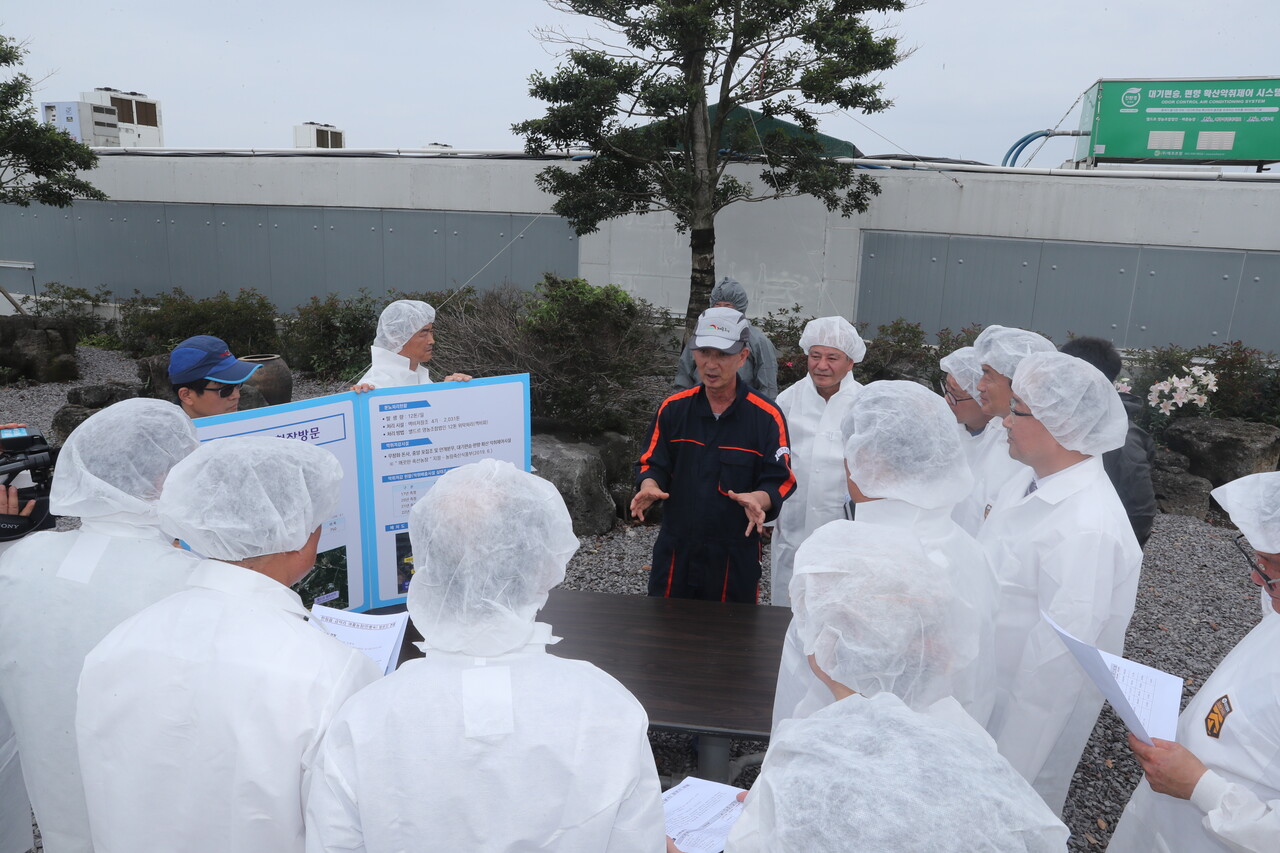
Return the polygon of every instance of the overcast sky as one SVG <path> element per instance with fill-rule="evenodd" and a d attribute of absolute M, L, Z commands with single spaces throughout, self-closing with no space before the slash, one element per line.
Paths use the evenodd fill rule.
<path fill-rule="evenodd" d="M 29 43 L 25 71 L 40 82 L 36 100 L 73 100 L 99 85 L 141 92 L 160 100 L 167 147 L 262 148 L 292 147 L 292 126 L 308 120 L 333 124 L 347 131 L 347 147 L 416 147 L 439 141 L 461 148 L 512 149 L 522 147 L 509 125 L 540 114 L 540 104 L 527 96 L 527 77 L 534 69 L 552 70 L 557 62 L 531 32 L 543 24 L 584 31 L 586 23 L 552 11 L 539 0 L 374 0 L 362 4 L 329 0 L 227 0 L 214 4 L 150 0 L 42 0 L 0 6 L 0 32 Z M 915 51 L 882 78 L 894 106 L 886 113 L 824 116 L 821 131 L 852 141 L 868 154 L 905 152 L 997 163 L 1025 132 L 1057 126 L 1076 129 L 1079 95 L 1097 78 L 1279 76 L 1276 0 L 1073 0 L 1052 4 L 1034 0 L 926 0 L 893 18 L 901 43 Z M 1032 165 L 1057 166 L 1072 152 L 1071 139 L 1050 140 Z"/>

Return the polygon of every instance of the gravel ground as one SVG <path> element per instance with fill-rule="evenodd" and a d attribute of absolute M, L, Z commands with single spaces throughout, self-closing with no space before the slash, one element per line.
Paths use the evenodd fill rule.
<path fill-rule="evenodd" d="M 1257 588 L 1251 584 L 1243 561 L 1231 542 L 1236 531 L 1182 516 L 1160 515 L 1146 550 L 1136 608 L 1127 636 L 1126 657 L 1185 677 L 1184 704 L 1234 645 L 1261 619 Z M 1072 832 L 1071 851 L 1102 850 L 1141 773 L 1125 743 L 1125 729 L 1107 705 L 1102 714 L 1077 769 L 1063 818 Z M 656 528 L 621 525 L 608 535 L 586 538 L 567 571 L 565 588 L 643 595 Z M 0 388 L 0 422 L 19 421 L 48 434 L 49 424 L 69 388 L 111 380 L 136 381 L 133 361 L 117 353 L 82 346 L 78 351 L 83 379 L 61 385 Z M 691 773 L 696 764 L 691 737 L 654 731 L 650 736 L 660 773 L 674 782 Z M 320 383 L 295 375 L 295 400 L 346 390 L 343 383 Z M 734 743 L 734 755 L 762 751 L 763 743 L 744 741 Z M 735 782 L 747 787 L 758 770 L 750 767 Z"/>

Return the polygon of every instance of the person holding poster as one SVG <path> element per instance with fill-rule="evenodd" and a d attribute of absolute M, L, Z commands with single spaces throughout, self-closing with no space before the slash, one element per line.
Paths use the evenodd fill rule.
<path fill-rule="evenodd" d="M 175 466 L 165 481 L 158 508 L 161 529 L 207 557 L 196 564 L 185 588 L 121 623 L 86 657 L 79 684 L 75 728 L 94 850 L 105 851 L 153 850 L 192 853 L 303 853 L 303 769 L 336 711 L 350 696 L 382 675 L 371 659 L 323 631 L 290 588 L 313 567 L 322 526 L 338 504 L 342 466 L 329 451 L 303 442 L 272 437 L 232 437 L 203 444 Z"/>
<path fill-rule="evenodd" d="M 710 308 L 700 316 L 692 343 L 702 383 L 671 395 L 659 406 L 635 474 L 637 492 L 630 504 L 631 515 L 643 521 L 646 512 L 657 500 L 666 500 L 661 529 L 655 543 L 648 591 L 650 596 L 757 603 L 761 573 L 761 533 L 766 522 L 776 518 L 783 503 L 795 490 L 796 480 L 791 470 L 789 440 L 785 419 L 777 405 L 742 381 L 737 372 L 748 356 L 749 324 L 742 313 L 732 308 Z"/>
<path fill-rule="evenodd" d="M 1236 541 L 1249 563 L 1251 580 L 1260 586 L 1264 618 L 1223 660 L 1179 716 L 1176 742 L 1157 739 L 1149 746 L 1130 734 L 1128 742 L 1146 773 L 1123 813 L 1108 849 L 1117 853 L 1244 851 L 1280 851 L 1280 611 L 1280 471 L 1248 475 L 1219 487 L 1211 493 L 1242 533 Z M 1240 538 L 1254 548 L 1250 558 Z"/>
<path fill-rule="evenodd" d="M 309 771 L 306 826 L 308 850 L 383 853 L 406 850 L 649 853 L 661 850 L 664 826 L 660 785 L 647 735 L 648 715 L 626 688 L 592 664 L 549 654 L 552 626 L 534 621 L 579 545 L 563 500 L 551 483 L 499 460 L 488 459 L 449 470 L 412 508 L 408 525 L 417 567 L 408 592 L 408 612 L 423 638 L 423 655 L 350 699 L 337 714 Z"/>
<path fill-rule="evenodd" d="M 428 303 L 417 300 L 397 300 L 390 303 L 381 313 L 371 351 L 372 366 L 351 389 L 358 393 L 380 388 L 425 384 L 432 382 L 427 366 L 433 357 L 435 309 Z M 444 382 L 469 381 L 472 377 L 466 374 L 454 373 L 444 378 Z"/>

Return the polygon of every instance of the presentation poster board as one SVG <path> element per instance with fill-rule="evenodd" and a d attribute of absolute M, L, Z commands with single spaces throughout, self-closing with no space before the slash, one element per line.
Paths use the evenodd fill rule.
<path fill-rule="evenodd" d="M 530 419 L 528 374 L 476 379 L 463 383 L 442 383 L 341 394 L 195 420 L 200 441 L 252 435 L 271 436 L 315 444 L 333 453 L 343 466 L 344 477 L 338 510 L 323 526 L 315 572 L 300 585 L 304 603 L 361 611 L 404 601 L 413 565 L 408 533 L 408 511 L 439 477 L 451 469 L 485 458 L 500 459 L 530 471 Z"/>

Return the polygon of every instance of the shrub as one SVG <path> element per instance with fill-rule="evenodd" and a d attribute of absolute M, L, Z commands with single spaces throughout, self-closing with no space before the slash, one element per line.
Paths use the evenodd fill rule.
<path fill-rule="evenodd" d="M 70 321 L 78 341 L 97 345 L 112 340 L 115 323 L 102 314 L 102 309 L 112 304 L 114 294 L 103 285 L 99 285 L 95 291 L 91 292 L 85 288 L 65 285 L 58 282 L 48 282 L 42 287 L 42 292 L 33 298 L 35 315 Z"/>
<path fill-rule="evenodd" d="M 284 354 L 291 367 L 312 372 L 323 379 L 339 379 L 354 382 L 370 364 L 369 348 L 375 336 L 378 317 L 384 303 L 362 288 L 355 297 L 342 298 L 330 292 L 324 299 L 313 296 L 308 303 L 297 307 L 295 315 L 286 320 L 283 336 Z"/>
<path fill-rule="evenodd" d="M 936 348 L 928 343 L 927 338 L 920 324 L 900 318 L 889 323 L 879 326 L 873 339 L 868 340 L 867 353 L 863 361 L 854 368 L 854 375 L 861 383 L 887 379 L 917 381 L 934 388 L 941 379 Z M 860 334 L 864 334 L 865 324 L 859 324 Z"/>
<path fill-rule="evenodd" d="M 179 287 L 170 292 L 152 296 L 144 296 L 135 291 L 135 296 L 121 303 L 120 336 L 123 348 L 135 357 L 169 352 L 178 342 L 195 335 L 213 335 L 225 341 L 234 354 L 244 355 L 279 351 L 280 343 L 276 328 L 276 308 L 264 295 L 253 289 L 242 289 L 233 297 L 225 292 L 203 299 L 194 299 Z"/>
<path fill-rule="evenodd" d="M 807 322 L 815 318 L 811 316 L 803 316 L 801 306 L 797 304 L 789 308 L 783 308 L 751 322 L 767 336 L 774 345 L 777 356 L 777 386 L 781 391 L 803 378 L 807 373 L 807 357 L 798 344 Z"/>
<path fill-rule="evenodd" d="M 1245 346 L 1240 340 L 1223 344 L 1210 344 L 1192 348 L 1170 345 L 1139 352 L 1130 362 L 1127 370 L 1134 394 L 1147 396 L 1154 386 L 1174 376 L 1190 373 L 1193 368 L 1209 369 L 1215 375 L 1217 387 L 1204 407 L 1179 406 L 1166 414 L 1159 413 L 1156 407 L 1147 406 L 1139 423 L 1157 435 L 1171 418 L 1209 416 L 1264 422 L 1280 426 L 1280 378 L 1274 354 Z"/>

